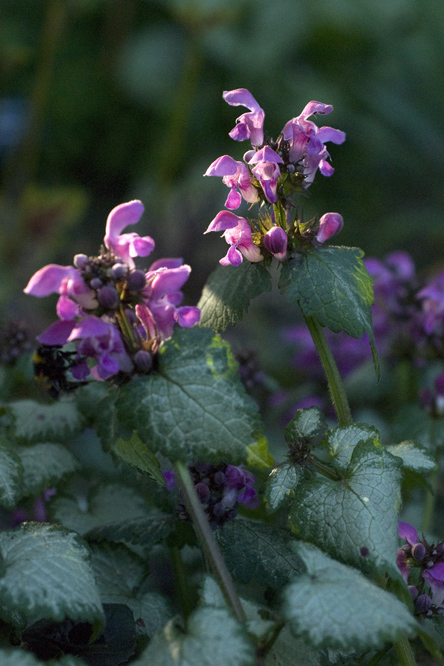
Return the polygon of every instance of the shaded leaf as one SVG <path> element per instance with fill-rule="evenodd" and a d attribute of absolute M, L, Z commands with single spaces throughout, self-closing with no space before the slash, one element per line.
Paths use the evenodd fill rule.
<path fill-rule="evenodd" d="M 113 445 L 112 450 L 119 458 L 132 467 L 143 473 L 147 474 L 154 480 L 161 485 L 165 485 L 165 478 L 162 473 L 160 468 L 160 464 L 155 454 L 151 452 L 147 446 L 134 431 L 130 440 L 126 441 L 121 438 Z"/>
<path fill-rule="evenodd" d="M 120 522 L 111 522 L 92 528 L 87 533 L 87 537 L 97 541 L 106 540 L 116 542 L 121 541 L 135 545 L 140 545 L 149 548 L 168 537 L 176 525 L 176 517 L 166 514 L 161 514 L 156 512 L 141 518 L 130 519 Z"/>
<path fill-rule="evenodd" d="M 306 573 L 297 577 L 285 589 L 283 593 L 284 602 L 283 613 L 295 635 L 305 639 L 315 646 L 341 650 L 352 649 L 362 651 L 374 648 L 381 648 L 387 642 L 393 643 L 402 637 L 415 635 L 419 629 L 416 621 L 404 604 L 393 595 L 378 587 L 356 570 L 335 561 L 313 546 L 298 542 L 295 548 L 305 565 Z"/>
<path fill-rule="evenodd" d="M 306 252 L 301 252 L 282 266 L 279 286 L 282 292 L 287 294 L 291 302 L 297 302 L 306 317 L 314 317 L 320 325 L 336 333 L 343 331 L 355 338 L 360 338 L 367 332 L 371 343 L 375 367 L 379 376 L 379 365 L 373 336 L 371 307 L 374 301 L 372 286 L 373 282 L 362 260 L 364 253 L 359 248 L 337 247 L 325 247 L 313 248 Z"/>
<path fill-rule="evenodd" d="M 92 565 L 102 601 L 106 603 L 124 604 L 130 608 L 140 632 L 150 637 L 168 621 L 174 614 L 169 600 L 158 592 L 149 591 L 146 585 L 148 573 L 148 567 L 146 562 L 122 544 L 114 544 L 105 543 L 90 545 L 92 557 Z"/>
<path fill-rule="evenodd" d="M 348 426 L 335 428 L 329 432 L 326 440 L 325 447 L 332 458 L 341 469 L 345 469 L 349 464 L 355 448 L 360 441 L 366 441 L 372 438 L 379 442 L 380 438 L 380 433 L 376 428 L 363 424 L 358 423 Z"/>
<path fill-rule="evenodd" d="M 11 435 L 17 440 L 24 443 L 48 442 L 60 442 L 68 439 L 81 430 L 83 426 L 83 420 L 74 401 L 60 401 L 49 404 L 41 404 L 32 400 L 25 399 L 10 403 L 7 408 L 12 417 Z"/>
<path fill-rule="evenodd" d="M 225 524 L 222 529 L 216 531 L 216 537 L 224 552 L 226 563 L 230 573 L 242 582 L 247 583 L 253 579 L 262 585 L 279 588 L 287 582 L 289 578 L 299 571 L 299 562 L 291 547 L 292 539 L 288 532 L 265 524 L 239 518 Z"/>
<path fill-rule="evenodd" d="M 40 443 L 32 446 L 24 447 L 17 447 L 17 453 L 20 458 L 23 468 L 23 477 L 21 491 L 21 497 L 36 495 L 45 489 L 59 482 L 68 475 L 73 473 L 79 468 L 79 464 L 72 454 L 61 444 L 49 443 Z"/>
<path fill-rule="evenodd" d="M 0 615 L 7 622 L 16 622 L 14 613 L 23 613 L 28 623 L 35 619 L 42 618 L 61 621 L 68 617 L 75 621 L 81 621 L 95 624 L 103 622 L 103 613 L 99 595 L 89 561 L 90 556 L 86 547 L 76 534 L 58 526 L 36 523 L 25 523 L 15 529 L 7 532 L 0 533 L 0 551 L 4 561 L 5 573 L 0 579 L 0 593 L 2 600 Z"/>
<path fill-rule="evenodd" d="M 125 525 L 132 519 L 145 516 L 150 510 L 144 498 L 132 488 L 116 483 L 111 483 L 94 488 L 90 493 L 87 506 L 80 507 L 78 500 L 73 497 L 58 495 L 48 503 L 48 511 L 51 519 L 82 535 L 96 527 L 104 525 L 111 525 L 113 530 L 114 526 Z"/>
<path fill-rule="evenodd" d="M 266 503 L 267 512 L 270 514 L 277 512 L 279 509 L 288 505 L 295 495 L 295 489 L 301 475 L 300 469 L 290 462 L 286 462 L 279 465 L 272 470 L 268 477 L 264 495 Z"/>
<path fill-rule="evenodd" d="M 437 466 L 436 461 L 423 449 L 419 447 L 412 441 L 405 441 L 398 444 L 385 447 L 393 455 L 401 458 L 403 462 L 403 466 L 406 468 L 419 473 L 425 473 L 435 470 Z"/>
<path fill-rule="evenodd" d="M 13 449 L 7 446 L 1 445 L 0 448 L 0 505 L 8 509 L 13 509 L 16 505 L 21 496 L 23 473 L 23 467 L 19 456 Z"/>
<path fill-rule="evenodd" d="M 230 266 L 226 267 L 219 265 L 209 278 L 203 290 L 198 306 L 201 310 L 200 326 L 212 328 L 216 333 L 224 330 L 230 325 L 234 325 L 243 318 L 244 313 L 248 310 L 251 301 L 265 291 L 271 291 L 271 275 L 262 263 L 253 263 L 245 261 L 238 267 Z"/>
<path fill-rule="evenodd" d="M 368 572 L 377 571 L 384 573 L 388 571 L 395 577 L 399 574 L 396 565 L 396 554 L 398 542 L 398 517 L 401 504 L 400 485 L 402 478 L 402 461 L 391 455 L 380 445 L 375 445 L 373 440 L 358 443 L 355 448 L 343 479 L 333 480 L 320 475 L 300 481 L 296 488 L 295 498 L 291 508 L 290 523 L 295 534 L 327 551 L 334 557 Z"/>
<path fill-rule="evenodd" d="M 202 606 L 191 614 L 185 631 L 175 622 L 171 621 L 160 631 L 154 636 L 146 650 L 133 664 L 133 666 L 224 666 L 228 664 L 235 666 L 252 666 L 256 664 L 255 650 L 248 636 L 246 628 L 235 620 L 231 612 L 227 609 Z"/>
<path fill-rule="evenodd" d="M 287 442 L 292 442 L 302 440 L 309 442 L 313 446 L 319 444 L 325 436 L 328 428 L 325 418 L 321 411 L 316 407 L 308 407 L 310 408 L 297 410 L 296 414 L 292 418 L 287 425 L 285 429 L 285 438 Z"/>

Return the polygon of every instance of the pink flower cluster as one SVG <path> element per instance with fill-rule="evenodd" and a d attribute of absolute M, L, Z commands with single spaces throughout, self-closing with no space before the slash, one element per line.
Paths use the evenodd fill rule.
<path fill-rule="evenodd" d="M 41 298 L 53 293 L 59 294 L 56 311 L 59 319 L 51 325 L 37 338 L 40 343 L 50 346 L 62 346 L 68 343 L 75 343 L 79 361 L 71 370 L 75 379 L 83 379 L 91 373 L 94 378 L 104 380 L 120 372 L 147 371 L 151 366 L 151 357 L 158 349 L 161 343 L 172 335 L 174 324 L 189 328 L 199 321 L 200 311 L 197 307 L 181 306 L 183 296 L 180 290 L 188 278 L 191 268 L 178 259 L 163 259 L 155 261 L 146 273 L 136 268 L 134 258 L 148 256 L 154 248 L 154 241 L 150 236 L 140 237 L 136 232 L 122 233 L 127 226 L 137 223 L 145 210 L 141 201 L 134 200 L 115 207 L 109 214 L 106 225 L 103 250 L 99 256 L 91 257 L 81 254 L 74 256 L 74 266 L 47 265 L 33 275 L 24 292 Z"/>
<path fill-rule="evenodd" d="M 319 127 L 309 118 L 318 114 L 328 114 L 333 110 L 333 106 L 314 101 L 306 105 L 301 114 L 286 123 L 277 142 L 264 142 L 263 126 L 265 113 L 248 90 L 241 88 L 223 93 L 224 101 L 233 106 L 243 106 L 250 110 L 237 118 L 236 124 L 229 134 L 236 141 L 250 140 L 253 149 L 246 152 L 242 161 L 237 161 L 228 155 L 221 156 L 210 165 L 204 175 L 222 177 L 222 181 L 230 189 L 225 205 L 230 211 L 238 209 L 243 199 L 251 205 L 262 201 L 269 205 L 276 205 L 279 199 L 278 186 L 283 177 L 290 178 L 303 190 L 311 185 L 318 170 L 325 176 L 331 176 L 334 170 L 329 161 L 330 156 L 325 145 L 328 141 L 340 145 L 345 139 L 345 133 L 327 126 Z M 226 256 L 219 262 L 223 265 L 240 265 L 244 257 L 251 262 L 259 262 L 264 258 L 257 243 L 253 240 L 249 223 L 246 219 L 227 211 L 222 211 L 212 221 L 205 232 L 223 231 L 222 235 L 230 246 Z M 264 247 L 281 261 L 286 258 L 287 230 L 275 224 L 265 235 Z M 344 222 L 338 213 L 327 213 L 321 220 L 316 240 L 321 243 L 340 231 Z"/>

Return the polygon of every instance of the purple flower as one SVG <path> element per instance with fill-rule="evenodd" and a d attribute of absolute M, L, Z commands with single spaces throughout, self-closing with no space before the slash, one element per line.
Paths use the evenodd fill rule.
<path fill-rule="evenodd" d="M 228 211 L 221 211 L 210 224 L 204 233 L 208 233 L 212 231 L 225 231 L 222 235 L 230 246 L 226 256 L 219 261 L 220 264 L 226 266 L 230 265 L 239 266 L 243 260 L 243 255 L 249 262 L 258 262 L 263 260 L 260 249 L 253 243 L 251 229 L 246 219 Z"/>
<path fill-rule="evenodd" d="M 230 188 L 230 192 L 224 205 L 231 210 L 237 209 L 241 204 L 242 198 L 249 203 L 258 203 L 260 199 L 257 188 L 252 184 L 251 179 L 250 172 L 247 167 L 243 162 L 236 161 L 228 155 L 224 155 L 213 162 L 208 168 L 203 176 L 217 176 L 222 177 L 222 182 Z"/>
<path fill-rule="evenodd" d="M 331 113 L 334 107 L 315 101 L 310 101 L 300 115 L 287 122 L 283 130 L 283 138 L 291 143 L 289 156 L 292 163 L 302 162 L 305 177 L 304 186 L 308 187 L 313 181 L 318 167 L 323 176 L 330 176 L 335 172 L 327 160 L 330 156 L 324 144 L 330 142 L 341 145 L 345 140 L 345 132 L 326 126 L 318 128 L 316 124 L 308 119 L 312 115 L 321 114 L 325 115 Z"/>
<path fill-rule="evenodd" d="M 164 265 L 160 262 L 156 262 L 146 274 L 146 286 L 142 293 L 144 303 L 136 305 L 136 313 L 145 331 L 146 339 L 155 341 L 155 351 L 161 342 L 172 336 L 174 324 L 178 323 L 181 327 L 191 327 L 200 320 L 200 312 L 199 308 L 191 306 L 178 307 L 182 301 L 183 295 L 180 289 L 189 277 L 191 270 L 189 265 L 177 265 L 177 260 L 165 260 Z"/>
<path fill-rule="evenodd" d="M 418 292 L 417 298 L 422 299 L 423 317 L 423 325 L 425 332 L 429 335 L 433 333 L 441 336 L 444 331 L 444 272 L 441 272 L 425 287 Z"/>
<path fill-rule="evenodd" d="M 60 296 L 57 305 L 57 313 L 61 319 L 72 319 L 81 313 L 81 308 L 88 309 L 94 309 L 98 304 L 95 292 L 85 283 L 79 270 L 71 266 L 63 266 L 51 264 L 44 267 L 38 271 L 32 276 L 24 290 L 24 293 L 38 297 L 45 297 L 53 293 L 58 293 Z"/>
<path fill-rule="evenodd" d="M 319 223 L 319 228 L 316 236 L 316 240 L 321 243 L 323 243 L 327 240 L 341 231 L 343 226 L 343 219 L 341 215 L 337 213 L 330 212 L 325 214 L 320 218 Z"/>
<path fill-rule="evenodd" d="M 122 233 L 126 226 L 137 223 L 144 210 L 141 201 L 130 201 L 114 208 L 108 216 L 104 241 L 108 253 L 103 248 L 98 258 L 77 254 L 74 258 L 74 266 L 48 265 L 36 272 L 24 291 L 39 298 L 58 292 L 57 313 L 59 320 L 50 325 L 37 339 L 44 345 L 59 346 L 74 342 L 79 358 L 72 374 L 77 379 L 85 379 L 90 371 L 87 359 L 94 363 L 91 373 L 95 379 L 104 380 L 120 373 L 130 374 L 135 371 L 148 372 L 152 365 L 152 356 L 164 340 L 172 335 L 174 323 L 187 328 L 192 326 L 200 319 L 200 309 L 189 306 L 180 307 L 183 295 L 180 289 L 188 278 L 191 268 L 183 265 L 182 259 L 164 259 L 154 262 L 148 273 L 135 269 L 133 257 L 149 255 L 154 247 L 154 241 L 149 237 L 141 237 L 135 233 Z"/>
<path fill-rule="evenodd" d="M 228 135 L 236 141 L 243 141 L 249 138 L 253 146 L 261 146 L 264 140 L 263 129 L 263 125 L 265 114 L 254 98 L 248 90 L 242 88 L 223 92 L 223 97 L 226 102 L 233 106 L 243 106 L 249 109 L 250 113 L 244 113 L 236 119 L 236 126 Z"/>
<path fill-rule="evenodd" d="M 142 202 L 135 200 L 129 202 L 118 205 L 108 215 L 104 240 L 105 245 L 108 249 L 112 250 L 116 257 L 120 257 L 130 268 L 134 268 L 134 263 L 133 258 L 138 256 L 143 257 L 148 256 L 154 248 L 154 241 L 150 236 L 140 237 L 137 233 L 133 232 L 122 234 L 123 229 L 130 225 L 136 224 L 140 219 L 144 211 Z"/>
<path fill-rule="evenodd" d="M 264 236 L 264 244 L 267 250 L 272 254 L 279 260 L 282 261 L 286 258 L 287 252 L 287 244 L 288 240 L 287 235 L 284 230 L 280 227 L 275 226 L 270 229 Z"/>
<path fill-rule="evenodd" d="M 133 363 L 125 348 L 119 331 L 115 326 L 110 324 L 106 333 L 101 335 L 98 334 L 85 336 L 77 346 L 77 352 L 81 355 L 94 359 L 97 363 L 91 370 L 92 376 L 97 380 L 106 380 L 120 372 L 129 373 L 133 370 Z"/>
<path fill-rule="evenodd" d="M 444 544 L 440 543 L 435 546 L 429 545 L 425 538 L 419 539 L 416 529 L 410 524 L 403 522 L 399 522 L 399 527 L 398 532 L 400 537 L 406 540 L 408 545 L 398 550 L 397 557 L 397 564 L 405 581 L 408 582 L 409 575 L 412 568 L 421 568 L 421 576 L 431 589 L 431 603 L 437 609 L 442 609 L 444 601 Z"/>
<path fill-rule="evenodd" d="M 279 164 L 283 163 L 282 158 L 273 150 L 269 146 L 265 146 L 261 149 L 250 156 L 248 160 L 248 164 L 257 164 L 252 170 L 253 176 L 259 181 L 267 199 L 271 203 L 277 203 L 277 186 L 278 180 L 281 174 Z"/>

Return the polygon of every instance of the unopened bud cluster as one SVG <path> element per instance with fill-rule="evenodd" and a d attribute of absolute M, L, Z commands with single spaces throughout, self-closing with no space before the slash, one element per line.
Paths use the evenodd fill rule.
<path fill-rule="evenodd" d="M 409 584 L 408 586 L 417 614 L 427 616 L 440 615 L 444 614 L 444 541 L 437 544 L 429 544 L 425 538 L 419 539 L 416 531 L 410 524 L 400 522 L 399 527 L 399 534 L 408 542 L 398 550 L 397 563 L 406 583 L 409 583 L 415 570 L 420 573 L 419 579 L 415 578 L 415 584 Z"/>
<path fill-rule="evenodd" d="M 222 463 L 216 465 L 198 462 L 189 467 L 190 475 L 194 483 L 196 492 L 203 506 L 209 521 L 214 529 L 221 526 L 228 520 L 236 518 L 238 505 L 240 503 L 251 509 L 256 508 L 259 504 L 259 499 L 253 487 L 256 480 L 253 474 L 239 466 Z M 180 498 L 177 508 L 179 516 L 182 520 L 188 520 L 189 516 L 183 501 Z M 174 473 L 167 470 L 164 474 L 169 489 L 173 489 L 175 485 Z"/>

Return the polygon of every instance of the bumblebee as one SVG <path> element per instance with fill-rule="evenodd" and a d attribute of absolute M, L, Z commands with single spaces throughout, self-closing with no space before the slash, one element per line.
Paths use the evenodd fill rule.
<path fill-rule="evenodd" d="M 37 348 L 34 353 L 32 359 L 34 370 L 34 376 L 39 387 L 53 398 L 58 399 L 62 393 L 74 390 L 80 386 L 84 385 L 88 382 L 73 381 L 67 377 L 67 373 L 81 362 L 78 358 L 76 352 L 65 351 L 59 346 L 48 346 L 44 345 Z"/>

